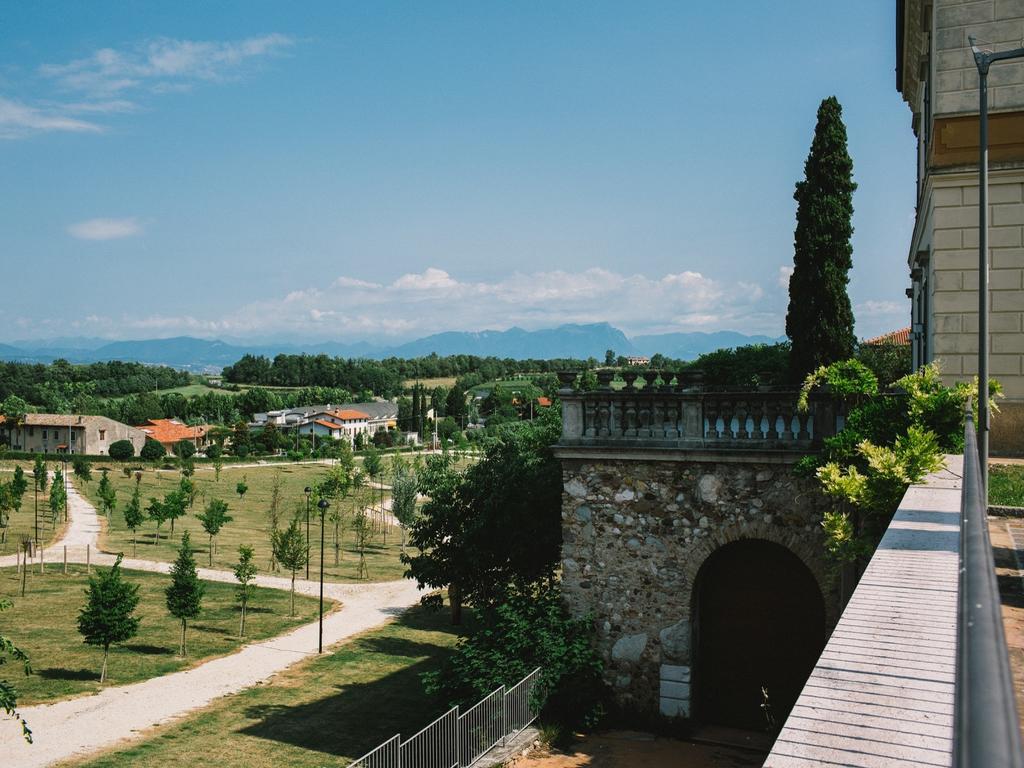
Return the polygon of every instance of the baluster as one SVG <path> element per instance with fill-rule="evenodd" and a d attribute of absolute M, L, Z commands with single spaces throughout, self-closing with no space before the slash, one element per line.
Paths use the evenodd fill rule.
<path fill-rule="evenodd" d="M 584 404 L 584 435 L 587 437 L 597 437 L 599 431 L 597 426 L 598 410 L 596 405 L 592 400 L 587 399 Z"/>
<path fill-rule="evenodd" d="M 718 403 L 713 400 L 705 400 L 705 408 L 707 424 L 707 432 L 704 439 L 713 440 L 717 440 L 719 436 L 717 425 L 719 414 L 719 410 Z"/>
<path fill-rule="evenodd" d="M 661 400 L 653 397 L 648 400 L 650 403 L 650 436 L 658 439 L 668 436 L 668 425 L 665 416 L 665 403 Z"/>
<path fill-rule="evenodd" d="M 597 408 L 598 430 L 598 436 L 605 437 L 610 436 L 610 403 L 606 400 L 602 399 Z"/>
<path fill-rule="evenodd" d="M 745 400 L 738 400 L 736 406 L 737 432 L 737 439 L 745 440 L 751 437 L 747 429 L 748 409 L 748 402 Z"/>
<path fill-rule="evenodd" d="M 635 397 L 631 397 L 624 401 L 622 420 L 622 424 L 623 428 L 622 432 L 625 437 L 636 437 L 638 432 L 637 429 L 637 401 Z M 631 388 L 631 381 L 628 381 L 626 386 Z"/>
<path fill-rule="evenodd" d="M 648 438 L 653 436 L 651 417 L 651 398 L 644 394 L 637 398 L 637 426 L 636 433 L 638 437 Z"/>
<path fill-rule="evenodd" d="M 779 440 L 778 422 L 779 414 L 778 400 L 765 401 L 765 410 L 767 418 L 767 428 L 765 436 L 767 440 Z"/>
<path fill-rule="evenodd" d="M 780 404 L 780 410 L 783 421 L 783 430 L 779 438 L 784 441 L 791 441 L 796 437 L 792 431 L 793 413 L 793 406 L 789 403 Z"/>

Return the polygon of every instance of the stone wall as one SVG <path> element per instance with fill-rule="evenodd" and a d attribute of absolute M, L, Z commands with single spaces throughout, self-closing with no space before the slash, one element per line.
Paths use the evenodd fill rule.
<path fill-rule="evenodd" d="M 825 597 L 830 627 L 838 618 L 837 599 L 826 575 L 821 519 L 826 503 L 812 480 L 793 477 L 790 465 L 753 457 L 730 457 L 729 461 L 654 461 L 571 458 L 563 455 L 563 590 L 573 615 L 592 614 L 596 619 L 600 651 L 606 663 L 606 677 L 621 707 L 641 712 L 688 716 L 690 711 L 691 657 L 691 607 L 694 583 L 702 563 L 717 547 L 744 538 L 764 539 L 787 547 L 811 569 Z"/>

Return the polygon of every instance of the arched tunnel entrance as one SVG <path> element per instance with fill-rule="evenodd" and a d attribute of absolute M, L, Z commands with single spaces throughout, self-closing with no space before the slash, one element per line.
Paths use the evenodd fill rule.
<path fill-rule="evenodd" d="M 785 721 L 826 642 L 825 602 L 814 575 L 794 553 L 778 544 L 758 538 L 732 542 L 712 553 L 702 565 L 695 582 L 694 693 L 693 717 L 701 722 L 764 731 L 767 724 L 762 688 L 766 689 L 768 702 L 777 727 Z"/>

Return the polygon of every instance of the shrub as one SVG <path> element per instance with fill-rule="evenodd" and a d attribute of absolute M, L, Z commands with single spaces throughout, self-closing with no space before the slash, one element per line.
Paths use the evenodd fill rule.
<path fill-rule="evenodd" d="M 186 438 L 175 443 L 173 447 L 173 451 L 179 458 L 186 459 L 192 457 L 197 451 L 194 443 Z"/>
<path fill-rule="evenodd" d="M 111 444 L 107 453 L 111 459 L 123 461 L 128 460 L 134 457 L 135 453 L 134 445 L 133 445 L 130 440 L 119 440 Z"/>
<path fill-rule="evenodd" d="M 223 448 L 219 445 L 214 443 L 204 448 L 204 453 L 208 458 L 213 459 L 220 458 L 223 454 Z"/>
<path fill-rule="evenodd" d="M 149 461 L 154 461 L 163 458 L 166 454 L 166 450 L 162 444 L 155 440 L 147 439 L 139 454 L 142 459 Z"/>
<path fill-rule="evenodd" d="M 888 387 L 901 378 L 911 373 L 911 349 L 909 344 L 883 343 L 879 344 L 863 345 L 857 350 L 855 357 L 873 372 L 882 388 Z"/>

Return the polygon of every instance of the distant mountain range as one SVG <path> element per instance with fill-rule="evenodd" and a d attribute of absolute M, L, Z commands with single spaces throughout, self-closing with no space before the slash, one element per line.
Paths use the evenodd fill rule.
<path fill-rule="evenodd" d="M 594 357 L 603 360 L 606 350 L 611 349 L 618 355 L 650 356 L 659 353 L 671 358 L 690 359 L 717 349 L 760 343 L 775 343 L 781 339 L 758 335 L 747 335 L 731 331 L 657 334 L 628 337 L 620 330 L 606 323 L 581 325 L 570 324 L 551 329 L 528 331 L 515 327 L 505 331 L 444 332 L 394 346 L 376 345 L 366 342 L 350 344 L 327 342 L 308 344 L 283 343 L 245 344 L 186 337 L 113 342 L 88 338 L 64 338 L 41 341 L 19 341 L 0 345 L 0 360 L 25 362 L 49 362 L 60 357 L 78 363 L 118 360 L 164 365 L 199 372 L 216 372 L 247 354 L 273 356 L 279 354 L 325 354 L 333 356 L 380 359 L 391 356 L 409 358 L 435 353 L 441 356 L 460 354 L 520 359 L 583 358 Z"/>

